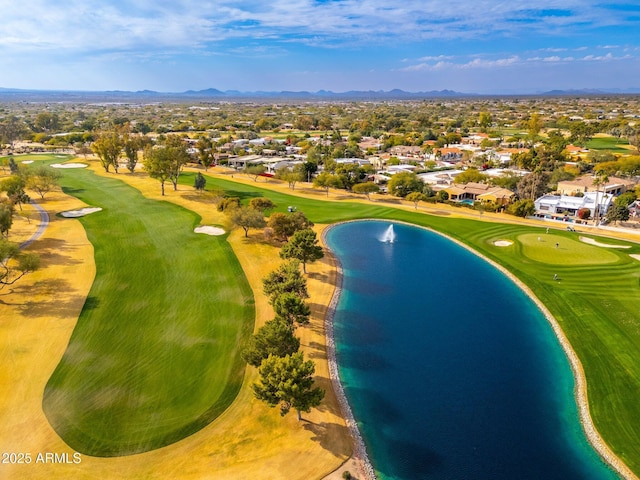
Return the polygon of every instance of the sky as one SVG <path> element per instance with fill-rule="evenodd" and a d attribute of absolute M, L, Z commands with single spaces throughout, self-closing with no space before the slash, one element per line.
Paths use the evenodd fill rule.
<path fill-rule="evenodd" d="M 496 94 L 539 93 L 556 89 L 640 89 L 640 1 L 636 0 L 435 0 L 278 0 L 267 1 L 177 0 L 0 0 L 0 87 L 7 88 L 86 91 L 111 90 L 175 92 L 209 89 L 248 91 L 300 91 L 401 90 L 419 92 L 448 89 L 463 93 Z"/>

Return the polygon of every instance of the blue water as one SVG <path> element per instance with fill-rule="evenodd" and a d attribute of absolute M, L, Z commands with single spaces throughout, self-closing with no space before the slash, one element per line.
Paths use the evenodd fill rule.
<path fill-rule="evenodd" d="M 543 479 L 611 479 L 618 478 L 601 460 L 589 444 L 580 425 L 573 391 L 574 381 L 567 358 L 542 313 L 506 276 L 467 250 L 429 231 L 395 223 L 395 243 L 381 242 L 389 222 L 368 221 L 337 225 L 326 236 L 330 247 L 339 258 L 344 270 L 343 289 L 334 321 L 338 364 L 342 382 L 376 471 L 381 479 L 431 480 L 476 479 L 506 480 Z"/>

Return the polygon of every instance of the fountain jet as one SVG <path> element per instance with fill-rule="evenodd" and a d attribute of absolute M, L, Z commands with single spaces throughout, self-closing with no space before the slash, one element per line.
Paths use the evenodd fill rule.
<path fill-rule="evenodd" d="M 396 236 L 394 231 L 393 224 L 391 224 L 384 233 L 380 239 L 382 242 L 387 243 L 394 243 Z"/>

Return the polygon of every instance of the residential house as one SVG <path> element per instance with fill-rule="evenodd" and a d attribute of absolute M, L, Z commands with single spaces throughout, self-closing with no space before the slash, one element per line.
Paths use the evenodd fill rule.
<path fill-rule="evenodd" d="M 463 170 L 455 169 L 457 170 L 449 170 L 430 172 L 418 174 L 418 178 L 420 178 L 424 183 L 429 185 L 433 187 L 440 187 L 440 189 L 447 187 L 453 184 L 454 178 L 459 174 L 463 172 Z"/>
<path fill-rule="evenodd" d="M 547 218 L 560 219 L 565 219 L 576 216 L 578 210 L 585 208 L 590 210 L 590 217 L 594 217 L 597 208 L 600 216 L 604 216 L 612 203 L 614 198 L 612 194 L 592 191 L 586 193 L 581 197 L 565 195 L 545 195 L 539 198 L 534 201 L 536 213 Z"/>
<path fill-rule="evenodd" d="M 510 203 L 515 196 L 514 192 L 503 188 L 480 183 L 470 182 L 466 184 L 454 185 L 442 189 L 448 193 L 450 201 L 465 203 L 478 201 L 500 205 L 506 205 Z"/>
<path fill-rule="evenodd" d="M 610 177 L 606 185 L 594 186 L 595 177 L 592 175 L 584 175 L 573 180 L 562 181 L 558 182 L 557 191 L 560 195 L 569 195 L 584 194 L 588 192 L 597 191 L 603 192 L 614 195 L 619 195 L 634 187 L 635 182 L 627 179 L 616 177 Z"/>
<path fill-rule="evenodd" d="M 412 146 L 401 145 L 397 146 L 394 146 L 389 149 L 389 153 L 393 156 L 400 157 L 404 157 L 414 159 L 420 159 L 423 157 L 422 152 L 422 148 L 419 146 Z"/>
<path fill-rule="evenodd" d="M 450 147 L 448 148 L 440 148 L 435 150 L 434 153 L 435 157 L 444 162 L 451 163 L 456 163 L 461 161 L 463 157 L 462 149 L 455 147 Z"/>

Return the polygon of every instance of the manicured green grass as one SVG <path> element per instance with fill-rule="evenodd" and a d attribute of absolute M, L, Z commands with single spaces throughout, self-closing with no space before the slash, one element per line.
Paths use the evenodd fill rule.
<path fill-rule="evenodd" d="M 629 144 L 626 139 L 613 137 L 598 137 L 592 139 L 587 143 L 587 147 L 592 150 L 605 150 L 610 151 L 616 153 L 624 153 L 628 154 L 632 151 L 622 147 Z"/>
<path fill-rule="evenodd" d="M 119 180 L 96 176 L 89 170 L 64 171 L 62 182 L 65 192 L 104 210 L 81 219 L 95 250 L 96 278 L 65 353 L 45 388 L 43 406 L 48 419 L 59 435 L 76 451 L 95 456 L 112 456 L 138 453 L 168 445 L 193 433 L 209 423 L 233 401 L 242 384 L 245 367 L 239 356 L 239 343 L 251 333 L 255 315 L 253 296 L 240 266 L 224 236 L 216 237 L 192 233 L 200 219 L 196 214 L 170 203 L 150 200 Z"/>
<path fill-rule="evenodd" d="M 536 261 L 553 265 L 588 265 L 614 263 L 618 261 L 618 256 L 608 249 L 589 245 L 577 239 L 572 239 L 553 234 L 545 234 L 540 235 L 530 234 L 525 234 L 518 236 L 518 240 L 522 243 L 523 247 L 522 252 L 528 258 Z"/>
<path fill-rule="evenodd" d="M 246 199 L 255 196 L 268 196 L 282 209 L 293 204 L 314 222 L 325 223 L 361 218 L 379 218 L 405 221 L 437 230 L 465 243 L 478 252 L 502 265 L 531 288 L 559 322 L 584 366 L 587 379 L 590 411 L 598 430 L 609 445 L 636 474 L 640 472 L 640 347 L 640 263 L 628 254 L 640 254 L 640 245 L 616 240 L 600 239 L 602 243 L 627 244 L 633 247 L 625 250 L 587 245 L 577 239 L 580 233 L 556 230 L 547 235 L 543 227 L 484 222 L 468 219 L 428 215 L 371 204 L 323 201 L 291 196 L 248 185 L 208 177 L 207 188 L 217 188 Z M 543 252 L 543 245 L 533 246 L 538 236 L 549 239 L 553 247 Z M 495 240 L 510 240 L 515 243 L 509 247 L 495 247 Z M 184 176 L 184 184 L 193 185 L 193 177 Z M 555 253 L 555 242 L 561 245 Z M 556 273 L 559 278 L 556 282 L 553 278 Z"/>

